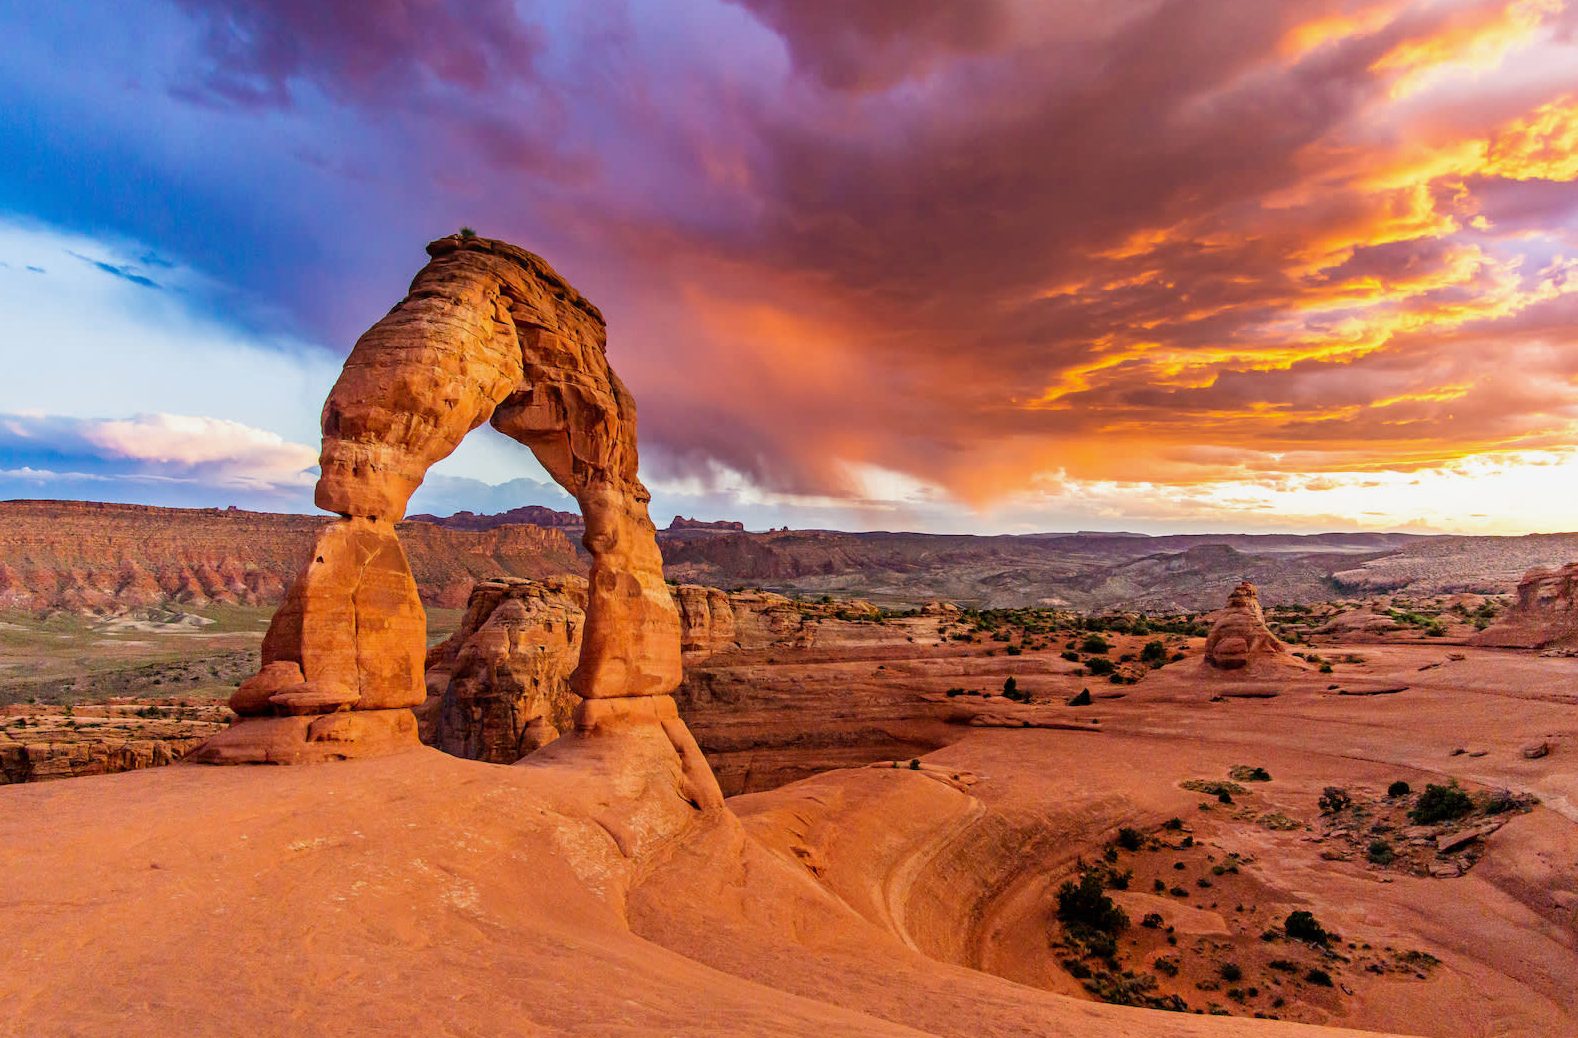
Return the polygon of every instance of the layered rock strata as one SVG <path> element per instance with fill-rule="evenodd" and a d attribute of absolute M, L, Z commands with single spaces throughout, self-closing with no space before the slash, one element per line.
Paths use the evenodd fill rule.
<path fill-rule="evenodd" d="M 1206 667 L 1221 671 L 1253 671 L 1268 666 L 1301 669 L 1308 665 L 1290 654 L 1289 648 L 1268 629 L 1254 584 L 1244 580 L 1238 584 L 1230 594 L 1225 607 L 1218 613 L 1208 634 L 1202 661 Z"/>
<path fill-rule="evenodd" d="M 1555 569 L 1540 567 L 1529 570 L 1518 583 L 1515 601 L 1495 623 L 1472 639 L 1474 644 L 1498 647 L 1544 649 L 1578 647 L 1578 561 Z"/>

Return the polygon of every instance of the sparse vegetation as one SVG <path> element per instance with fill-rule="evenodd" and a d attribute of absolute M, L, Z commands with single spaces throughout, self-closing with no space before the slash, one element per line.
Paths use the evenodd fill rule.
<path fill-rule="evenodd" d="M 1409 813 L 1409 818 L 1417 824 L 1425 825 L 1454 820 L 1472 812 L 1474 808 L 1473 800 L 1454 781 L 1446 785 L 1428 784 Z"/>

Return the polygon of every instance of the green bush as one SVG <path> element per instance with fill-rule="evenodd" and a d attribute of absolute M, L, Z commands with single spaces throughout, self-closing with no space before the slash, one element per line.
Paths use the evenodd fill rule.
<path fill-rule="evenodd" d="M 1388 787 L 1387 792 L 1387 797 L 1396 798 L 1408 795 L 1412 791 L 1408 782 L 1402 780 L 1398 780 L 1391 783 Z"/>
<path fill-rule="evenodd" d="M 1288 937 L 1307 943 L 1324 947 L 1330 943 L 1333 935 L 1323 927 L 1308 910 L 1295 910 L 1289 914 L 1284 923 L 1284 930 Z"/>
<path fill-rule="evenodd" d="M 1162 666 L 1167 660 L 1168 654 L 1165 644 L 1159 640 L 1153 640 L 1146 643 L 1142 649 L 1139 657 L 1141 661 L 1154 668 Z"/>
<path fill-rule="evenodd" d="M 1057 891 L 1057 918 L 1068 926 L 1096 933 L 1112 935 L 1122 932 L 1130 925 L 1127 915 L 1105 894 L 1106 876 L 1102 870 L 1086 870 L 1075 880 L 1065 881 Z"/>
<path fill-rule="evenodd" d="M 1125 826 L 1118 830 L 1115 841 L 1118 846 L 1127 851 L 1137 851 L 1143 846 L 1144 840 L 1143 834 L 1134 828 Z"/>
<path fill-rule="evenodd" d="M 1087 654 L 1105 654 L 1111 649 L 1110 644 L 1098 634 L 1090 634 L 1085 637 L 1079 646 L 1081 651 Z"/>
<path fill-rule="evenodd" d="M 1453 782 L 1448 785 L 1429 784 L 1409 813 L 1409 818 L 1417 824 L 1426 825 L 1455 819 L 1471 813 L 1475 805 L 1469 796 Z"/>
<path fill-rule="evenodd" d="M 1325 970 L 1318 968 L 1311 968 L 1305 975 L 1305 980 L 1310 983 L 1318 986 L 1327 987 L 1333 987 L 1333 980 Z"/>
<path fill-rule="evenodd" d="M 1069 649 L 1064 651 L 1060 654 L 1062 659 L 1071 662 L 1080 662 L 1081 658 L 1078 652 Z"/>
<path fill-rule="evenodd" d="M 1229 962 L 1221 965 L 1219 971 L 1221 979 L 1232 984 L 1242 979 L 1243 974 L 1241 968 L 1238 964 Z"/>
<path fill-rule="evenodd" d="M 1396 855 L 1395 851 L 1387 841 L 1378 839 L 1371 842 L 1367 850 L 1367 857 L 1370 862 L 1382 866 L 1391 864 L 1395 859 Z"/>
<path fill-rule="evenodd" d="M 1084 664 L 1089 673 L 1095 676 L 1109 675 L 1115 672 L 1116 664 L 1109 659 L 1097 656 L 1085 659 Z"/>

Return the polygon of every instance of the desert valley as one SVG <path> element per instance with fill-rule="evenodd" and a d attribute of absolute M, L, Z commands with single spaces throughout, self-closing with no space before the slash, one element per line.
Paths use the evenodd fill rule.
<path fill-rule="evenodd" d="M 1 504 L 3 838 L 9 873 L 3 1003 L 9 1033 L 231 1033 L 238 1019 L 252 1032 L 696 1034 L 1284 1034 L 1288 1024 L 1427 1035 L 1554 1035 L 1578 1029 L 1578 785 L 1569 758 L 1578 739 L 1578 571 L 1559 567 L 1574 538 L 1052 536 L 988 538 L 745 530 L 737 522 L 681 520 L 655 531 L 634 473 L 634 423 L 603 360 L 596 313 L 535 256 L 483 239 L 441 238 L 407 300 L 361 340 L 327 404 L 321 501 L 339 519 L 30 500 Z M 531 446 L 588 510 L 390 521 L 427 462 L 475 424 L 465 411 L 386 395 L 414 356 L 451 364 L 460 401 Z M 475 356 L 532 374 L 494 399 L 466 387 Z M 435 334 L 434 313 L 466 314 L 480 295 L 506 319 Z"/>
<path fill-rule="evenodd" d="M 1578 1038 L 1578 147 L 1578 0 L 145 0 L 0 6 L 0 1038 L 426 1038 Z"/>

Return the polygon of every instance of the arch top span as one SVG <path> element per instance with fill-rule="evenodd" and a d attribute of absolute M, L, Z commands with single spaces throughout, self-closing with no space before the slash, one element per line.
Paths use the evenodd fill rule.
<path fill-rule="evenodd" d="M 428 245 L 430 261 L 415 277 L 405 298 L 357 340 L 323 407 L 318 506 L 341 517 L 326 526 L 265 637 L 262 671 L 240 688 L 231 704 L 244 720 L 200 750 L 199 759 L 323 759 L 359 743 L 373 752 L 413 743 L 416 729 L 409 709 L 424 699 L 425 617 L 394 527 L 431 465 L 452 453 L 467 434 L 485 422 L 529 448 L 553 479 L 577 499 L 585 521 L 591 568 L 581 661 L 570 682 L 587 702 L 667 695 L 681 680 L 679 617 L 663 578 L 661 557 L 638 469 L 635 401 L 608 364 L 603 315 L 539 256 L 505 242 L 453 235 Z M 671 709 L 661 707 L 647 712 L 684 731 Z M 621 714 L 610 705 L 582 715 L 605 718 Z"/>

